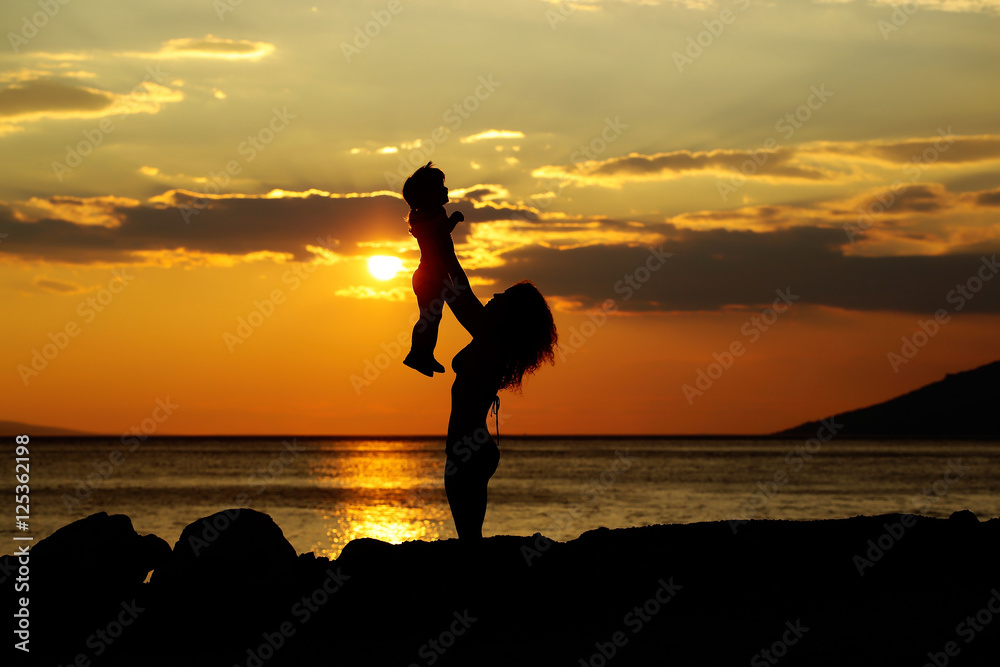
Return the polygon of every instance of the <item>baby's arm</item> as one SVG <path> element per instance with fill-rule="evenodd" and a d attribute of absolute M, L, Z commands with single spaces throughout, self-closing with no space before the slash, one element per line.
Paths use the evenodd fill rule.
<path fill-rule="evenodd" d="M 458 223 L 464 221 L 464 215 L 458 211 L 454 211 L 448 219 L 450 225 L 449 230 L 449 234 L 454 230 Z"/>

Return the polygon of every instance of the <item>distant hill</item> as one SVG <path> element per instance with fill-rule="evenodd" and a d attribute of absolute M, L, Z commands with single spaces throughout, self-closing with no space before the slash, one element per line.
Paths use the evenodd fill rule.
<path fill-rule="evenodd" d="M 972 370 L 946 375 L 944 379 L 882 403 L 836 415 L 830 418 L 845 426 L 837 433 L 837 437 L 872 437 L 981 438 L 1000 439 L 1000 360 Z M 776 434 L 782 436 L 814 436 L 820 426 L 820 421 L 808 422 Z"/>
<path fill-rule="evenodd" d="M 76 430 L 54 427 L 35 425 L 11 421 L 0 421 L 0 437 L 7 437 L 25 434 L 31 436 L 84 436 L 93 434 Z"/>

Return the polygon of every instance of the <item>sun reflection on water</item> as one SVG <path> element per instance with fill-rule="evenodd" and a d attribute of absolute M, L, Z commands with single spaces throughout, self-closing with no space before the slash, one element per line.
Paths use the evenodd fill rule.
<path fill-rule="evenodd" d="M 317 521 L 321 521 L 323 536 L 310 548 L 316 555 L 336 558 L 347 543 L 357 538 L 371 538 L 395 544 L 413 540 L 435 540 L 454 536 L 443 486 L 444 455 L 406 441 L 371 441 L 353 444 L 349 451 L 331 451 L 329 455 L 309 461 L 309 473 L 317 487 L 341 492 L 331 494 L 331 503 L 316 508 Z"/>

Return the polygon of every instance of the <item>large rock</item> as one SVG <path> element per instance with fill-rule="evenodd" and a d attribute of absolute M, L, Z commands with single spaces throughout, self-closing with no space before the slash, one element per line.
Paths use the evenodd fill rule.
<path fill-rule="evenodd" d="M 1000 519 L 979 521 L 969 513 L 957 513 L 947 520 L 898 514 L 811 522 L 783 521 L 720 522 L 590 531 L 564 544 L 542 537 L 492 536 L 473 546 L 450 540 L 392 545 L 367 538 L 350 543 L 336 561 L 294 554 L 273 522 L 262 514 L 243 509 L 226 524 L 217 514 L 198 521 L 186 528 L 168 564 L 157 566 L 151 584 L 140 585 L 142 615 L 94 665 L 161 667 L 269 667 L 311 665 L 593 665 L 624 666 L 764 664 L 827 666 L 951 664 L 995 667 L 1000 646 L 1000 570 Z M 65 596 L 57 602 L 64 607 L 89 609 L 87 600 Z"/>
<path fill-rule="evenodd" d="M 284 536 L 282 531 L 269 515 L 248 508 L 234 508 L 221 511 L 192 523 L 185 528 L 173 549 L 173 565 L 196 563 L 224 563 L 231 566 L 252 563 L 254 567 L 282 569 L 293 565 L 297 557 L 295 550 Z"/>
<path fill-rule="evenodd" d="M 233 664 L 240 656 L 228 650 L 233 646 L 247 646 L 259 639 L 264 632 L 273 631 L 288 615 L 300 570 L 298 556 L 278 526 L 268 515 L 247 508 L 232 508 L 195 521 L 183 530 L 166 565 L 156 570 L 150 582 L 150 603 L 154 610 L 146 625 L 151 635 L 171 637 L 180 647 L 180 652 L 201 655 L 207 664 Z"/>
<path fill-rule="evenodd" d="M 28 596 L 31 623 L 30 654 L 34 664 L 69 664 L 82 655 L 84 661 L 93 661 L 99 651 L 102 656 L 121 648 L 122 642 L 105 641 L 111 637 L 97 633 L 119 630 L 114 624 L 124 622 L 132 625 L 137 615 L 144 581 L 148 573 L 166 562 L 170 554 L 169 544 L 155 535 L 139 535 L 134 529 L 129 517 L 100 512 L 63 527 L 31 548 L 28 555 L 30 572 L 27 591 L 13 592 L 13 579 L 3 582 L 13 599 Z M 15 565 L 16 557 L 6 556 L 0 569 Z"/>

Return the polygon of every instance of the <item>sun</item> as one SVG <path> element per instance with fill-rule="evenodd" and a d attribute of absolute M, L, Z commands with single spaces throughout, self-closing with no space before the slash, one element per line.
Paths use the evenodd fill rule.
<path fill-rule="evenodd" d="M 396 276 L 402 269 L 402 262 L 398 257 L 390 256 L 373 256 L 368 259 L 368 269 L 372 276 L 380 280 L 389 280 Z"/>

